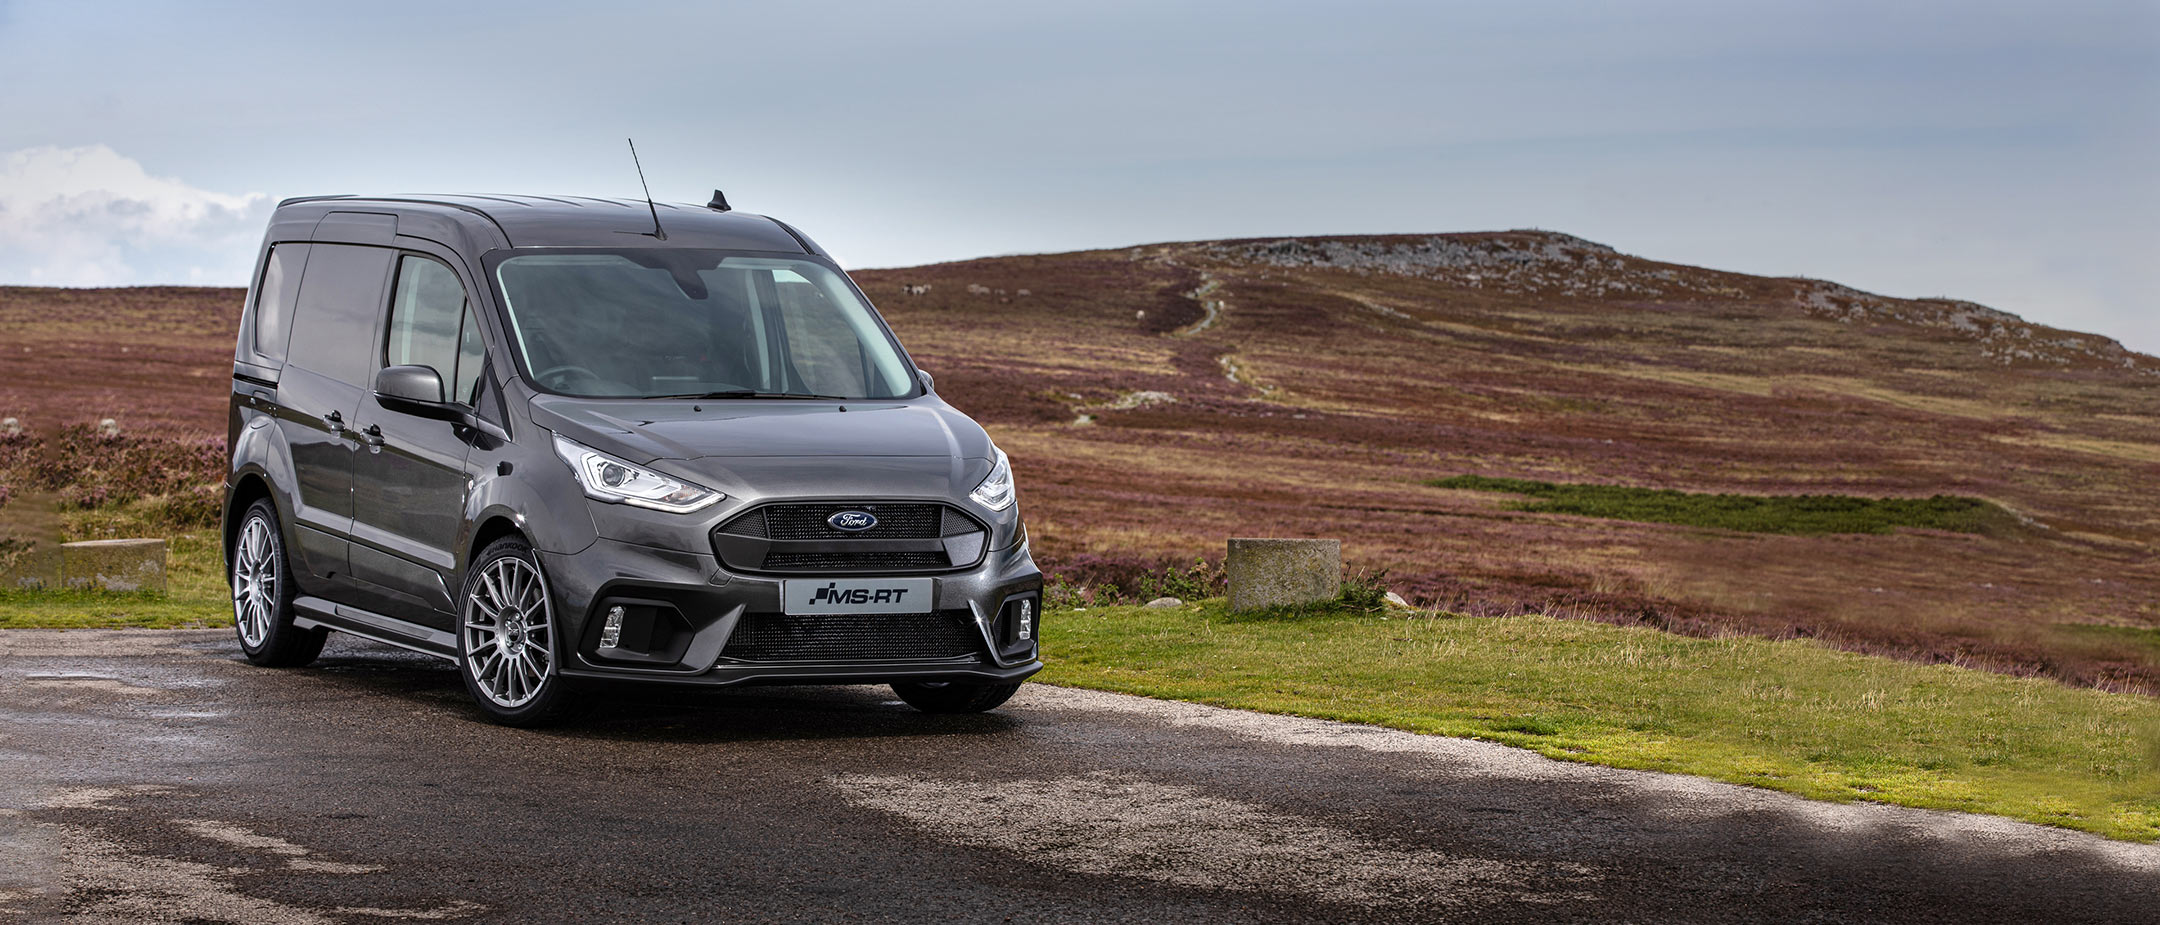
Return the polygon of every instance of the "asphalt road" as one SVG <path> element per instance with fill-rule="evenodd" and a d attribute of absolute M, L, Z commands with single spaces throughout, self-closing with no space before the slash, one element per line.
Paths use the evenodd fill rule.
<path fill-rule="evenodd" d="M 666 690 L 603 690 L 562 727 L 526 732 L 479 723 L 448 665 L 340 637 L 315 668 L 277 672 L 247 666 L 226 632 L 0 631 L 0 920 L 120 922 L 633 921 L 1289 922 L 1722 921 L 2160 921 L 2160 850 L 1984 817 L 1819 803 L 1683 777 L 1585 768 L 1481 743 L 1035 686 L 994 715 L 932 718 L 904 708 L 882 688 L 778 688 L 689 694 Z"/>

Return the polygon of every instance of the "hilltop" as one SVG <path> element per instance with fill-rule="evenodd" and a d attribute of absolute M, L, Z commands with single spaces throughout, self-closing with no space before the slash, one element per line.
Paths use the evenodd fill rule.
<path fill-rule="evenodd" d="M 2098 336 L 2052 329 L 1965 301 L 1892 299 L 1817 280 L 1755 277 L 1636 258 L 1562 233 L 1528 232 L 1207 241 L 1058 255 L 1008 257 L 856 274 L 952 400 L 989 421 L 1018 461 L 1037 543 L 1049 558 L 1218 555 L 1224 535 L 1337 535 L 1355 566 L 1382 570 L 1409 597 L 1465 613 L 1544 611 L 1693 632 L 1816 636 L 1851 648 L 2150 688 L 2160 676 L 2159 515 L 2148 492 L 2160 470 L 2160 361 Z M 1512 496 L 1425 486 L 1425 481 L 1463 474 L 1739 493 L 1981 497 L 2013 512 L 2013 526 L 1983 534 L 1904 529 L 1887 535 L 1778 536 L 1514 511 Z"/>
<path fill-rule="evenodd" d="M 1078 580 L 1220 555 L 1227 535 L 1340 536 L 1352 568 L 1378 571 L 1410 598 L 1470 615 L 1536 611 L 1689 632 L 1813 636 L 1845 647 L 2149 691 L 2160 689 L 2160 520 L 2149 490 L 2160 470 L 2160 361 L 2098 336 L 2052 329 L 1968 302 L 1889 299 L 1818 280 L 1754 277 L 1643 259 L 1560 233 L 1522 232 L 1202 241 L 854 273 L 949 400 L 983 420 L 1014 459 L 1038 557 Z M 236 289 L 45 290 L 0 288 L 0 416 L 22 416 L 34 430 L 114 416 L 141 432 L 221 435 Z M 1880 534 L 1776 535 L 1522 511 L 1516 496 L 1425 483 L 1461 475 L 1752 494 L 1983 498 L 2011 514 L 1984 532 L 1903 528 Z"/>

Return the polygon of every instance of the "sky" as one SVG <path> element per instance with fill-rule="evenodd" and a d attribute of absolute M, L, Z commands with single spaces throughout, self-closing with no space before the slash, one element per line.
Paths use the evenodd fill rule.
<path fill-rule="evenodd" d="M 245 284 L 268 211 L 282 197 L 327 193 L 508 192 L 638 196 L 624 137 L 635 137 L 655 198 L 703 203 L 718 186 L 737 208 L 788 219 L 854 268 L 1206 238 L 1546 228 L 1567 232 L 1649 258 L 1751 273 L 1814 276 L 1893 296 L 1964 298 L 2160 354 L 2160 0 L 2136 2 L 1363 2 L 775 3 L 145 3 L 0 1 L 0 285 Z"/>

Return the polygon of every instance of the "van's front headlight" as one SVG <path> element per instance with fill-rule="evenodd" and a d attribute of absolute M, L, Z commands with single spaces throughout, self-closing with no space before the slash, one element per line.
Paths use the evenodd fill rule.
<path fill-rule="evenodd" d="M 991 473 L 971 492 L 971 498 L 991 510 L 1002 511 L 1014 504 L 1015 494 L 1012 473 L 1007 455 L 1001 450 L 996 450 L 996 460 Z"/>
<path fill-rule="evenodd" d="M 558 455 L 568 463 L 587 496 L 596 500 L 624 504 L 673 513 L 690 513 L 709 506 L 725 497 L 722 493 L 633 464 L 585 446 L 560 435 L 554 435 L 554 446 Z"/>

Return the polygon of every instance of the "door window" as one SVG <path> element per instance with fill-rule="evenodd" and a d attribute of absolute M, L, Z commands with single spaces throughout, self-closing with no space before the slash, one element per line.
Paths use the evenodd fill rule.
<path fill-rule="evenodd" d="M 478 379 L 480 352 L 478 333 L 462 286 L 453 270 L 439 261 L 413 254 L 400 258 L 397 283 L 389 320 L 385 360 L 386 366 L 415 365 L 435 369 L 452 395 L 437 398 L 470 403 L 472 386 Z"/>

